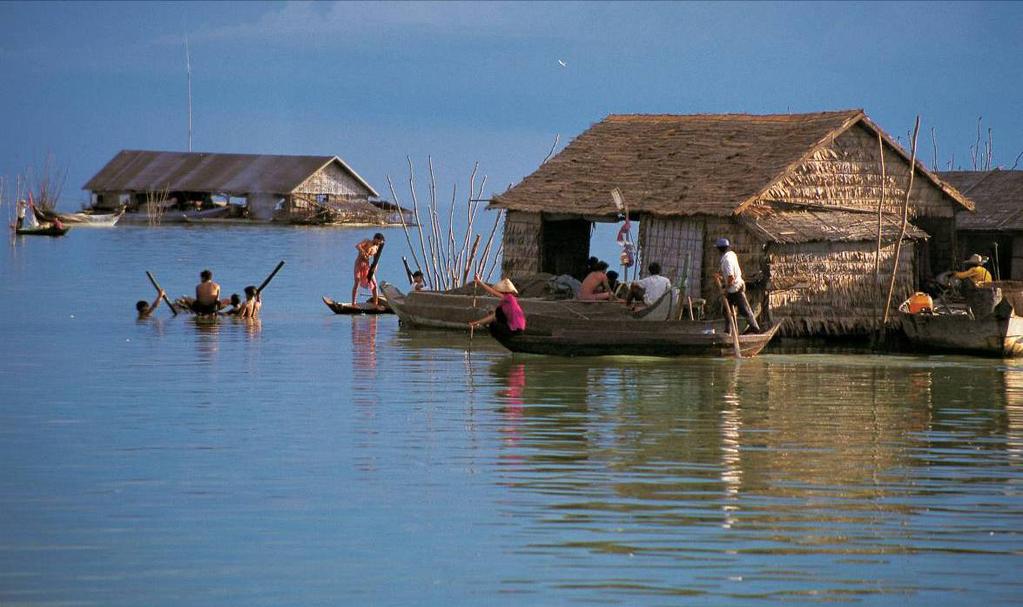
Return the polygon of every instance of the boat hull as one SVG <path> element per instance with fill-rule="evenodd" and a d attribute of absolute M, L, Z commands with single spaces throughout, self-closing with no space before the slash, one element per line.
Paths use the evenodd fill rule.
<path fill-rule="evenodd" d="M 35 228 L 24 228 L 15 230 L 17 235 L 31 235 L 57 237 L 63 236 L 71 229 L 67 227 L 60 228 L 51 225 L 51 226 Z"/>
<path fill-rule="evenodd" d="M 374 307 L 370 302 L 355 305 L 338 302 L 325 296 L 322 299 L 325 305 L 336 314 L 343 315 L 371 315 L 394 314 L 394 311 L 381 299 L 381 308 Z"/>
<path fill-rule="evenodd" d="M 400 320 L 406 327 L 449 329 L 468 331 L 470 322 L 481 319 L 494 310 L 499 302 L 497 298 L 485 294 L 465 295 L 428 291 L 421 291 L 404 294 L 392 285 L 385 283 L 381 285 L 381 291 Z M 530 298 L 518 298 L 519 303 L 528 319 L 535 316 L 555 319 L 593 321 L 636 320 L 637 314 L 649 319 L 668 318 L 670 304 L 664 303 L 636 314 L 620 303 L 571 300 L 553 300 Z"/>
<path fill-rule="evenodd" d="M 612 326 L 574 326 L 574 322 L 559 327 L 529 326 L 524 333 L 511 336 L 494 333 L 495 338 L 511 352 L 572 357 L 620 355 L 674 357 L 685 356 L 734 357 L 733 339 L 729 334 L 716 330 L 714 324 L 697 321 L 628 321 L 616 323 Z M 743 358 L 753 357 L 760 353 L 773 338 L 779 327 L 775 326 L 763 333 L 739 336 L 740 351 Z"/>
<path fill-rule="evenodd" d="M 975 318 L 965 314 L 953 315 L 911 314 L 900 311 L 903 330 L 908 339 L 920 349 L 977 354 L 988 356 L 1012 358 L 1023 357 L 1023 318 L 1013 313 L 1003 319 L 992 315 L 984 318 Z"/>

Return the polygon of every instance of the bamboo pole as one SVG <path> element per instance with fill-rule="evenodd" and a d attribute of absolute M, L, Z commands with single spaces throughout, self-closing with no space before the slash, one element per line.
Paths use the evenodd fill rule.
<path fill-rule="evenodd" d="M 410 253 L 412 256 L 418 270 L 422 271 L 422 266 L 419 261 L 412 243 L 407 224 L 404 216 L 404 212 L 399 212 L 402 227 L 406 238 Z M 395 203 L 401 207 L 400 203 L 392 182 L 389 176 L 386 176 L 388 185 Z"/>
<path fill-rule="evenodd" d="M 881 299 L 881 274 L 880 261 L 882 250 L 882 233 L 883 207 L 885 200 L 887 175 L 884 154 L 884 145 L 882 135 L 878 132 L 879 155 L 881 172 L 881 191 L 877 209 L 877 242 L 874 269 L 874 321 L 876 334 L 876 339 L 879 339 L 883 324 L 880 311 Z"/>
<path fill-rule="evenodd" d="M 409 168 L 409 184 L 413 205 L 413 210 L 419 237 L 421 251 L 423 256 L 424 264 L 427 265 L 427 275 L 431 276 L 433 284 L 436 288 L 438 282 L 435 268 L 430 268 L 429 265 L 430 260 L 426 250 L 426 243 L 423 234 L 418 205 L 418 201 L 415 189 L 415 181 L 414 168 L 410 156 L 406 156 Z"/>
<path fill-rule="evenodd" d="M 892 272 L 887 295 L 884 313 L 884 325 L 887 326 L 892 298 L 894 293 L 895 284 L 899 265 L 902 244 L 907 230 L 909 211 L 909 207 L 915 173 L 917 145 L 917 137 L 920 125 L 919 114 L 916 119 L 912 137 L 910 174 L 903 207 L 901 232 L 897 240 L 894 255 Z"/>

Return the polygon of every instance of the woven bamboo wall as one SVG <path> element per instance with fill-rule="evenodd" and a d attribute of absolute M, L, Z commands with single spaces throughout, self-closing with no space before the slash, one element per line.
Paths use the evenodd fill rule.
<path fill-rule="evenodd" d="M 768 293 L 772 320 L 782 324 L 781 334 L 789 336 L 821 335 L 825 336 L 866 334 L 874 328 L 876 293 L 874 267 L 876 244 L 867 242 L 845 242 L 841 243 L 811 243 L 771 246 L 768 253 L 772 290 Z M 915 268 L 916 252 L 912 243 L 903 242 L 893 304 L 894 309 L 915 290 Z M 894 243 L 882 248 L 882 292 L 886 292 L 894 253 Z"/>
<path fill-rule="evenodd" d="M 882 189 L 880 154 L 877 137 L 861 125 L 856 125 L 835 139 L 832 144 L 821 149 L 810 159 L 799 166 L 785 179 L 767 192 L 762 200 L 821 206 L 842 206 L 876 211 Z M 914 179 L 910 213 L 912 217 L 918 216 L 951 218 L 957 205 L 924 176 L 918 173 Z M 884 208 L 886 212 L 900 214 L 909 178 L 909 162 L 886 146 L 885 155 Z"/>
<path fill-rule="evenodd" d="M 648 216 L 640 224 L 639 241 L 642 253 L 641 275 L 647 275 L 646 268 L 649 263 L 658 262 L 662 267 L 662 274 L 670 279 L 673 284 L 678 284 L 686 276 L 686 293 L 695 297 L 700 297 L 702 280 L 704 233 L 704 221 L 703 217 L 693 218 L 671 218 Z"/>
<path fill-rule="evenodd" d="M 502 272 L 502 276 L 521 276 L 534 274 L 540 271 L 540 243 L 542 220 L 540 213 L 536 213 L 517 211 L 508 211 L 504 222 Z"/>

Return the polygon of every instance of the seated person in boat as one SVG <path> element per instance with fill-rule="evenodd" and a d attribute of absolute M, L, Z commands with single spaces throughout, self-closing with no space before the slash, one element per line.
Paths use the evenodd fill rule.
<path fill-rule="evenodd" d="M 424 275 L 421 270 L 416 270 L 412 275 L 412 279 L 410 287 L 413 291 L 421 291 L 425 289 Z"/>
<path fill-rule="evenodd" d="M 968 268 L 964 271 L 952 273 L 954 277 L 961 280 L 968 280 L 971 286 L 977 287 L 985 283 L 992 282 L 992 277 L 990 273 L 984 266 L 988 259 L 980 255 L 975 253 L 963 263 Z"/>
<path fill-rule="evenodd" d="M 671 289 L 671 283 L 669 279 L 661 275 L 661 265 L 657 262 L 653 262 L 648 265 L 648 276 L 633 282 L 630 287 L 629 292 L 626 298 L 626 303 L 630 304 L 635 301 L 642 301 L 644 306 L 648 306 L 652 305 L 662 297 L 665 293 Z"/>
<path fill-rule="evenodd" d="M 615 301 L 616 299 L 608 282 L 608 278 L 606 273 L 608 266 L 607 262 L 599 261 L 592 271 L 586 276 L 579 289 L 578 300 L 599 301 L 606 300 Z"/>
<path fill-rule="evenodd" d="M 148 303 L 144 300 L 139 300 L 135 305 L 138 316 L 137 315 L 138 320 L 143 320 L 148 318 L 155 312 L 166 293 L 161 289 L 158 289 L 156 297 L 152 303 Z"/>
<path fill-rule="evenodd" d="M 258 319 L 261 308 L 261 296 L 255 286 L 250 285 L 245 288 L 246 301 L 240 306 L 238 314 L 239 318 Z"/>
<path fill-rule="evenodd" d="M 512 281 L 506 278 L 491 286 L 484 282 L 478 274 L 475 274 L 475 284 L 481 286 L 488 294 L 501 299 L 494 312 L 478 320 L 468 323 L 471 328 L 488 325 L 492 334 L 497 335 L 510 336 L 519 334 L 526 329 L 526 319 L 517 298 L 518 292 Z"/>
<path fill-rule="evenodd" d="M 200 273 L 201 282 L 196 286 L 195 293 L 195 299 L 191 304 L 191 308 L 194 313 L 201 315 L 211 315 L 217 313 L 223 305 L 219 298 L 221 286 L 212 280 L 212 272 L 206 268 Z"/>
<path fill-rule="evenodd" d="M 609 288 L 610 286 L 610 292 L 618 296 L 618 289 L 624 286 L 618 279 L 619 275 L 615 270 L 611 270 L 606 272 Z"/>
<path fill-rule="evenodd" d="M 370 278 L 371 258 L 376 255 L 386 240 L 381 233 L 376 233 L 371 240 L 366 238 L 355 245 L 358 252 L 354 267 L 354 277 L 355 281 L 352 291 L 352 306 L 357 305 L 358 288 L 362 287 L 370 289 L 372 294 L 372 302 L 375 307 L 380 307 L 377 289 L 377 283 L 375 278 Z"/>

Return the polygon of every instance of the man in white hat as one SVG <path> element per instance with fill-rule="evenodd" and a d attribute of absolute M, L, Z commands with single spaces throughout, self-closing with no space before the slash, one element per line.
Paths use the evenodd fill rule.
<path fill-rule="evenodd" d="M 730 243 L 726 237 L 717 239 L 716 246 L 721 254 L 721 272 L 715 276 L 721 283 L 726 292 L 726 296 L 729 303 L 743 314 L 746 319 L 751 330 L 759 334 L 761 330 L 745 294 L 745 284 L 742 277 L 742 273 L 737 256 L 730 248 Z"/>
<path fill-rule="evenodd" d="M 954 272 L 954 277 L 963 280 L 969 280 L 973 286 L 978 286 L 992 281 L 992 277 L 990 273 L 984 266 L 988 259 L 975 252 L 970 258 L 964 261 L 967 269 L 960 272 Z"/>

